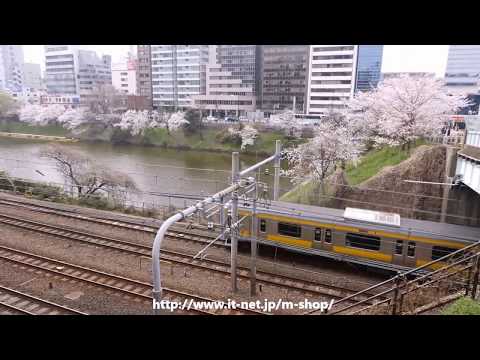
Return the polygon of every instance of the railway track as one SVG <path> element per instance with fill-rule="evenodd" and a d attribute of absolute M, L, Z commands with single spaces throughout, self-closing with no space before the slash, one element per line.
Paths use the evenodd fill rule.
<path fill-rule="evenodd" d="M 145 232 L 154 236 L 157 232 L 159 227 L 152 226 L 144 224 L 140 224 L 136 222 L 125 219 L 121 220 L 109 218 L 101 218 L 93 216 L 82 215 L 72 211 L 55 209 L 57 208 L 44 205 L 33 204 L 21 201 L 9 199 L 8 200 L 2 199 L 0 201 L 0 205 L 5 205 L 25 208 L 32 211 L 40 212 L 62 217 L 84 221 L 112 227 L 121 228 L 128 230 Z M 185 233 L 185 229 L 180 229 L 171 227 L 166 234 L 166 238 L 179 239 L 186 241 L 198 242 L 207 244 L 217 236 L 203 234 L 199 234 L 194 232 L 187 235 Z M 222 248 L 230 247 L 218 241 L 211 246 Z"/>
<path fill-rule="evenodd" d="M 3 315 L 11 314 L 36 315 L 86 315 L 88 314 L 48 301 L 44 300 L 34 296 L 15 290 L 0 285 L 0 314 Z"/>
<path fill-rule="evenodd" d="M 152 284 L 136 280 L 65 262 L 3 246 L 0 246 L 0 259 L 22 267 L 31 268 L 38 271 L 100 287 L 114 293 L 120 294 L 130 298 L 136 298 L 149 304 L 152 305 Z M 184 304 L 186 304 L 190 301 L 203 302 L 213 302 L 216 300 L 167 288 L 163 288 L 163 300 Z M 259 312 L 245 309 L 229 309 L 225 308 L 221 309 L 203 310 L 190 308 L 180 311 L 191 313 L 214 315 L 253 314 L 263 314 Z"/>
<path fill-rule="evenodd" d="M 140 244 L 76 230 L 63 226 L 61 227 L 41 222 L 24 219 L 4 214 L 0 214 L 0 223 L 16 227 L 22 229 L 62 238 L 81 242 L 138 256 L 151 257 L 152 247 Z M 292 290 L 307 294 L 338 299 L 354 294 L 358 291 L 339 286 L 311 281 L 278 274 L 273 274 L 265 271 L 257 270 L 257 279 L 258 283 Z M 191 254 L 170 250 L 162 249 L 160 259 L 165 262 L 177 264 L 207 271 L 214 272 L 224 275 L 230 275 L 230 264 L 218 260 L 208 259 L 193 259 Z M 244 267 L 238 267 L 237 275 L 241 278 L 246 279 L 250 279 L 249 269 Z M 361 300 L 374 294 L 365 294 L 365 297 L 360 297 L 357 299 L 352 299 L 352 302 Z"/>

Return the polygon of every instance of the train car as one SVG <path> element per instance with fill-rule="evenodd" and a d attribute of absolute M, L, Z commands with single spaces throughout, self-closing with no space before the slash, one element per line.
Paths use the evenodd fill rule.
<path fill-rule="evenodd" d="M 343 210 L 280 202 L 256 204 L 257 238 L 259 243 L 284 248 L 292 251 L 325 257 L 392 271 L 407 270 L 421 266 L 480 240 L 480 228 L 402 218 L 397 214 L 351 208 Z M 245 217 L 240 226 L 240 241 L 250 241 L 252 228 L 251 219 L 252 212 L 251 203 L 239 202 L 239 218 Z M 437 263 L 432 266 L 432 270 L 443 266 Z"/>

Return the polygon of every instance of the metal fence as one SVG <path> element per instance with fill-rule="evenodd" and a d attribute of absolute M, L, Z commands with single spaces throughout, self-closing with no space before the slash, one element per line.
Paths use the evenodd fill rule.
<path fill-rule="evenodd" d="M 422 266 L 406 272 L 400 273 L 393 278 L 375 285 L 349 296 L 334 302 L 329 314 L 390 314 L 394 315 L 407 314 L 419 314 L 443 305 L 463 296 L 469 296 L 474 300 L 477 296 L 478 292 L 480 268 L 480 240 L 464 248 L 425 264 Z M 353 300 L 372 292 L 377 293 L 360 301 Z M 429 271 L 433 268 L 437 269 L 433 271 Z"/>

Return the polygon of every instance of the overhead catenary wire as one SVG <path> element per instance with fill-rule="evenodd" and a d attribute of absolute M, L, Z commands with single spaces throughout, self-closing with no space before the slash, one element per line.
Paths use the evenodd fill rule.
<path fill-rule="evenodd" d="M 370 188 L 357 185 L 335 183 L 330 181 L 324 181 L 325 184 L 356 189 L 364 191 L 371 191 L 388 193 L 407 196 L 422 198 L 440 199 L 443 200 L 443 197 L 413 193 L 390 190 Z M 124 174 L 131 175 L 144 175 L 151 176 L 155 179 L 164 179 L 188 181 L 202 181 L 223 184 L 229 184 L 229 178 L 220 180 L 214 179 L 197 178 L 189 177 L 161 176 L 153 174 L 148 174 L 144 172 L 122 171 Z M 223 170 L 207 168 L 196 168 L 175 166 L 158 164 L 135 163 L 137 164 L 149 166 L 169 168 L 178 169 L 217 172 L 222 172 L 230 175 L 230 170 Z M 27 163 L 45 166 L 56 169 L 56 166 L 49 163 L 37 162 L 26 160 L 0 157 L 0 160 L 4 160 L 15 161 L 21 163 Z M 281 178 L 292 180 L 295 178 L 283 175 L 280 175 Z M 17 167 L 20 168 L 30 169 L 27 166 Z M 455 199 L 447 199 L 447 201 L 459 201 Z M 255 175 L 260 177 L 260 168 L 259 173 Z"/>
<path fill-rule="evenodd" d="M 201 178 L 170 176 L 160 176 L 151 174 L 132 172 L 125 172 L 125 174 L 130 175 L 130 174 L 147 176 L 153 179 L 165 179 L 178 181 L 191 182 L 199 181 L 200 182 L 208 182 L 218 184 L 230 184 L 226 181 Z M 356 185 L 340 184 L 326 181 L 326 184 L 345 187 L 354 188 L 361 190 L 382 192 L 419 198 L 426 198 L 439 199 L 443 200 L 443 197 L 438 197 L 430 195 L 415 194 L 390 190 L 366 188 Z M 390 205 L 391 204 L 385 205 L 374 202 L 362 201 L 338 197 L 329 196 L 330 198 L 344 201 L 348 201 L 372 205 L 375 206 L 380 206 L 394 208 L 404 210 L 436 215 L 441 215 L 441 213 L 418 209 L 419 208 L 408 208 Z M 21 163 L 26 163 L 46 165 L 56 169 L 56 166 L 51 164 L 19 159 L 0 157 L 0 160 L 4 160 L 15 161 Z M 446 214 L 446 216 L 473 220 L 477 220 L 476 218 L 450 214 Z M 199 169 L 197 168 L 173 167 L 179 169 Z M 147 191 L 139 193 L 154 195 L 156 195 Z M 260 167 L 257 175 L 255 172 L 255 177 L 260 177 Z M 282 178 L 293 179 L 292 177 L 285 176 L 281 176 Z M 455 199 L 445 199 L 448 201 L 459 201 Z M 207 169 L 205 170 L 217 171 L 217 169 Z M 222 172 L 229 173 L 229 171 L 225 170 Z M 25 167 L 18 167 L 21 168 L 32 169 Z M 321 197 L 326 197 L 325 195 L 321 195 Z M 164 167 L 171 167 L 167 165 Z M 63 187 L 66 184 L 62 184 Z"/>

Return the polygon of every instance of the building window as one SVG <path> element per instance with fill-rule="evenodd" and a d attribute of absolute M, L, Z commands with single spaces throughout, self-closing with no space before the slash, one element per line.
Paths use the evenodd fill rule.
<path fill-rule="evenodd" d="M 372 236 L 360 234 L 350 233 L 346 233 L 346 245 L 352 247 L 378 251 L 380 247 L 381 242 L 379 237 Z"/>
<path fill-rule="evenodd" d="M 297 237 L 297 238 L 301 237 L 301 227 L 295 224 L 282 223 L 278 223 L 278 233 L 282 235 L 293 237 Z"/>

